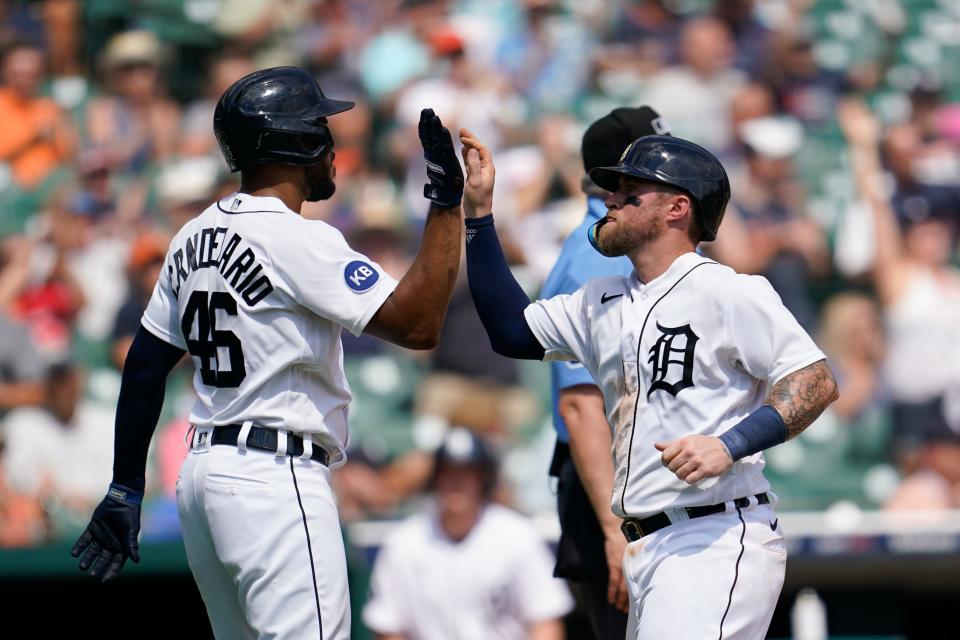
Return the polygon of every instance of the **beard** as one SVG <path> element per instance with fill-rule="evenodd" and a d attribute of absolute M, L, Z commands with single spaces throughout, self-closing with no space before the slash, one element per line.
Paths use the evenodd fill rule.
<path fill-rule="evenodd" d="M 625 220 L 621 219 L 612 224 L 604 223 L 597 230 L 597 245 L 600 251 L 604 256 L 613 257 L 628 255 L 657 237 L 658 233 L 656 220 L 649 219 L 631 227 L 626 224 Z"/>
<path fill-rule="evenodd" d="M 629 234 L 624 229 L 622 224 L 616 223 L 612 225 L 607 223 L 597 228 L 597 246 L 602 254 L 607 257 L 617 257 L 625 255 L 632 249 L 632 241 Z"/>
<path fill-rule="evenodd" d="M 305 201 L 314 202 L 325 200 L 331 198 L 334 194 L 336 189 L 336 185 L 332 176 L 332 172 L 324 163 L 310 167 L 307 173 L 307 188 L 305 196 Z"/>

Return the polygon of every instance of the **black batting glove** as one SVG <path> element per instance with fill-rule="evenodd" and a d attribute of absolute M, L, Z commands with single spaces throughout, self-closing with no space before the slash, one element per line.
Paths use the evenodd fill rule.
<path fill-rule="evenodd" d="M 81 557 L 79 569 L 105 582 L 116 576 L 122 568 L 128 557 L 138 564 L 140 560 L 137 538 L 140 528 L 140 518 L 143 493 L 118 484 L 112 483 L 106 496 L 96 508 L 89 524 L 71 551 L 72 557 Z"/>
<path fill-rule="evenodd" d="M 441 208 L 452 208 L 460 205 L 464 186 L 464 178 L 462 169 L 454 149 L 450 133 L 442 124 L 440 118 L 430 108 L 422 110 L 419 123 L 419 136 L 424 152 L 429 183 L 424 186 L 424 196 Z"/>

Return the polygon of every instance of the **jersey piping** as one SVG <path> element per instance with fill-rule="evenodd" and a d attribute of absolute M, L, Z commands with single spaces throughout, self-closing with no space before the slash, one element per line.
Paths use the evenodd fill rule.
<path fill-rule="evenodd" d="M 735 566 L 735 570 L 734 579 L 728 595 L 728 601 L 724 613 L 720 622 L 720 628 L 718 640 L 723 640 L 723 625 L 728 614 L 732 603 L 733 593 L 739 577 L 739 567 L 745 551 L 744 541 L 746 530 L 746 524 L 744 520 L 741 508 L 737 506 L 737 513 L 741 523 L 741 531 L 739 541 L 740 549 Z"/>
<path fill-rule="evenodd" d="M 216 205 L 220 211 L 226 214 L 231 215 L 235 215 L 247 213 L 285 213 L 284 211 L 274 210 L 253 210 L 231 211 L 226 209 L 221 206 L 221 201 L 217 201 Z"/>
<path fill-rule="evenodd" d="M 645 328 L 651 314 L 658 304 L 668 295 L 691 273 L 698 268 L 705 265 L 719 265 L 716 262 L 708 260 L 697 264 L 692 267 L 686 272 L 662 295 L 652 304 L 646 315 L 642 324 L 637 344 L 637 367 L 638 375 L 641 370 L 640 359 L 640 351 Z M 629 485 L 629 479 L 637 414 L 640 401 L 640 397 L 641 385 L 637 384 L 637 396 L 634 403 L 634 409 L 630 437 L 627 454 L 627 468 L 622 489 L 620 503 L 622 513 L 626 513 L 625 506 L 625 496 L 627 488 Z"/>
<path fill-rule="evenodd" d="M 320 640 L 323 640 L 323 626 L 319 594 L 316 578 L 316 565 L 313 554 L 309 530 L 307 523 L 307 519 L 300 493 L 294 468 L 294 459 L 290 456 L 289 461 L 291 474 L 293 479 L 293 483 L 303 523 L 306 539 L 315 599 L 320 636 Z"/>

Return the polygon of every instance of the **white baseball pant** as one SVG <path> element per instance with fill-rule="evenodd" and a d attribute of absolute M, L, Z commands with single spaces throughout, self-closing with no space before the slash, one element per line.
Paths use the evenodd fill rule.
<path fill-rule="evenodd" d="M 269 639 L 349 640 L 350 633 L 350 610 L 345 555 L 336 506 L 330 486 L 330 469 L 316 461 L 226 445 L 209 446 L 209 429 L 197 428 L 193 436 L 193 447 L 183 464 L 177 486 L 178 509 L 188 561 L 207 610 L 215 637 L 222 640 Z"/>
<path fill-rule="evenodd" d="M 765 638 L 784 580 L 787 551 L 774 509 L 769 505 L 758 505 L 753 497 L 750 506 L 738 509 L 730 501 L 725 512 L 677 522 L 629 544 L 624 557 L 624 573 L 630 597 L 630 612 L 626 637 L 630 640 L 690 639 L 755 640 Z"/>

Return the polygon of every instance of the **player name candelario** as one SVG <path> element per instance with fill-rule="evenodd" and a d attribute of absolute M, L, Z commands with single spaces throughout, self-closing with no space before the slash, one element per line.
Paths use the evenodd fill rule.
<path fill-rule="evenodd" d="M 256 255 L 239 234 L 224 227 L 207 227 L 186 238 L 182 245 L 170 254 L 173 263 L 167 265 L 167 273 L 174 295 L 178 297 L 181 285 L 192 272 L 207 268 L 216 268 L 234 291 L 250 306 L 254 306 L 272 292 L 274 288 Z"/>

